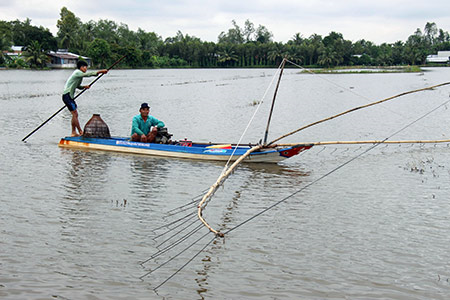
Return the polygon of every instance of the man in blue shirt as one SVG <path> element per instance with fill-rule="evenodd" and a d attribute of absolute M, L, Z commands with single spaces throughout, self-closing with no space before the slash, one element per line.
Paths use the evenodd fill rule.
<path fill-rule="evenodd" d="M 131 135 L 131 140 L 138 142 L 150 143 L 154 141 L 157 134 L 157 128 L 161 128 L 165 126 L 165 124 L 149 114 L 150 108 L 147 103 L 142 103 L 140 109 L 140 114 L 133 117 Z"/>

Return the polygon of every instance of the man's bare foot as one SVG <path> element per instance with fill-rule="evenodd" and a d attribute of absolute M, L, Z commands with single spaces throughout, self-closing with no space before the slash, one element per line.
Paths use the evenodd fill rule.
<path fill-rule="evenodd" d="M 71 137 L 76 137 L 81 135 L 75 132 L 72 132 Z"/>

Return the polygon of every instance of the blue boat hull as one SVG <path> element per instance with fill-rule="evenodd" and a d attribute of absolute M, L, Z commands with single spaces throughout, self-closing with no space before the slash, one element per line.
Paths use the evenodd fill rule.
<path fill-rule="evenodd" d="M 65 148 L 71 148 L 121 152 L 148 155 L 155 156 L 192 159 L 219 161 L 228 161 L 232 154 L 232 162 L 237 159 L 251 148 L 251 145 L 237 146 L 203 143 L 188 143 L 162 144 L 134 142 L 127 138 L 116 137 L 107 139 L 97 138 L 73 137 L 64 137 L 59 141 L 59 146 Z M 291 147 L 274 147 L 260 150 L 252 153 L 247 157 L 245 161 L 250 162 L 255 162 L 276 163 L 293 156 L 312 147 L 312 144 L 301 144 Z"/>

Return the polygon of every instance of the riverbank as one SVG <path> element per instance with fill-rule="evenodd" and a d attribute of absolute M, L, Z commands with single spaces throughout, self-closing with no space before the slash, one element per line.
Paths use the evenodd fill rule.
<path fill-rule="evenodd" d="M 424 72 L 423 68 L 430 67 L 448 67 L 447 65 L 435 66 L 421 65 L 423 66 L 344 66 L 329 68 L 321 68 L 306 66 L 302 67 L 305 68 L 299 73 L 331 74 L 343 74 L 388 73 L 419 73 Z M 212 67 L 208 68 L 194 67 L 179 67 L 149 68 L 144 68 L 117 67 L 114 69 L 131 70 L 169 70 L 184 69 L 182 70 L 191 69 L 222 69 L 226 70 L 235 69 L 275 69 L 275 67 L 266 66 L 244 67 L 246 68 L 238 67 Z M 11 68 L 0 66 L 0 71 L 7 70 L 32 70 L 41 71 L 62 70 L 60 69 L 44 68 L 44 69 L 18 68 Z M 287 66 L 285 68 L 293 68 Z"/>

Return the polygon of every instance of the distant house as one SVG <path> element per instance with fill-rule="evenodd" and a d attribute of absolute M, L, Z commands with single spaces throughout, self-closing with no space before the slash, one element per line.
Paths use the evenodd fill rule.
<path fill-rule="evenodd" d="M 436 55 L 428 55 L 426 59 L 426 62 L 429 63 L 449 63 L 450 61 L 450 51 L 438 51 L 438 54 Z"/>
<path fill-rule="evenodd" d="M 90 67 L 91 63 L 91 59 L 88 57 L 81 56 L 77 54 L 72 53 L 65 49 L 59 49 L 56 52 L 52 51 L 49 52 L 48 55 L 51 59 L 50 63 L 48 63 L 48 67 L 55 68 L 76 68 L 76 66 L 77 62 L 80 57 L 87 62 Z"/>
<path fill-rule="evenodd" d="M 23 51 L 24 46 L 11 46 L 10 49 L 10 51 L 3 51 L 3 54 L 9 57 L 13 60 L 14 60 L 21 56 Z"/>

